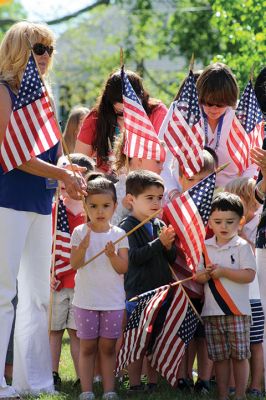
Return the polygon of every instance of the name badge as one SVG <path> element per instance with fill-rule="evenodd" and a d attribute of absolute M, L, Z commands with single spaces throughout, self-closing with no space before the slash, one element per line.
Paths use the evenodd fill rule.
<path fill-rule="evenodd" d="M 46 189 L 56 189 L 58 186 L 58 181 L 55 179 L 50 178 L 46 178 L 45 180 L 46 184 Z"/>

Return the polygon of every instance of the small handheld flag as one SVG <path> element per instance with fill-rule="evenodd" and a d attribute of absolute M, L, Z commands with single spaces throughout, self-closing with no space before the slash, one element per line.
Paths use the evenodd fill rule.
<path fill-rule="evenodd" d="M 263 115 L 260 109 L 251 81 L 249 81 L 241 97 L 233 120 L 231 129 L 228 136 L 227 145 L 228 151 L 232 160 L 238 168 L 240 175 L 249 167 L 251 163 L 249 155 L 250 151 L 253 147 L 262 147 L 264 133 L 263 120 Z"/>
<path fill-rule="evenodd" d="M 137 96 L 131 84 L 127 75 L 122 66 L 121 71 L 121 76 L 123 95 L 123 104 L 124 108 L 123 111 L 124 117 L 125 139 L 124 154 L 131 158 L 134 157 L 147 159 L 151 159 L 164 162 L 166 153 L 164 148 L 160 142 L 152 124 L 145 111 L 140 100 Z"/>
<path fill-rule="evenodd" d="M 5 172 L 7 172 L 21 165 L 32 158 L 44 152 L 49 149 L 57 143 L 61 137 L 59 129 L 55 119 L 48 95 L 39 74 L 34 58 L 31 53 L 24 73 L 16 101 L 10 117 L 5 136 L 1 145 L 0 154 L 0 162 Z"/>

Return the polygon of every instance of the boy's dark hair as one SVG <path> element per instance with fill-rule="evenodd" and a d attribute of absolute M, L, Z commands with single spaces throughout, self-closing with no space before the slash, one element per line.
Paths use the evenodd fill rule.
<path fill-rule="evenodd" d="M 222 211 L 230 211 L 234 212 L 241 218 L 243 217 L 244 213 L 244 209 L 243 204 L 239 196 L 236 195 L 228 192 L 220 192 L 214 197 L 211 208 L 211 212 L 210 215 L 215 211 L 217 210 Z"/>
<path fill-rule="evenodd" d="M 85 174 L 91 172 L 89 171 L 94 171 L 94 166 L 95 168 L 94 162 L 90 157 L 82 153 L 71 153 L 70 156 L 70 158 L 73 164 L 76 164 L 80 166 L 80 167 L 84 167 L 88 170 L 85 173 Z"/>
<path fill-rule="evenodd" d="M 112 195 L 113 200 L 116 204 L 117 200 L 116 189 L 114 183 L 107 179 L 105 177 L 102 173 L 92 172 L 86 176 L 87 182 L 87 189 L 88 195 L 100 194 L 104 194 L 108 193 Z"/>
<path fill-rule="evenodd" d="M 126 194 L 130 194 L 134 196 L 137 196 L 141 194 L 148 188 L 151 186 L 155 186 L 164 188 L 164 184 L 162 178 L 157 174 L 153 172 L 146 170 L 137 170 L 129 173 L 126 180 Z"/>

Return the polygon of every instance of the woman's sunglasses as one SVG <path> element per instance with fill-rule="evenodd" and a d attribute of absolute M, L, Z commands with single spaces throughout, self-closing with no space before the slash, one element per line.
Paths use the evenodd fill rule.
<path fill-rule="evenodd" d="M 205 102 L 202 104 L 208 107 L 214 107 L 214 106 L 218 108 L 221 108 L 228 107 L 224 104 L 215 104 L 207 102 Z"/>
<path fill-rule="evenodd" d="M 39 56 L 44 55 L 46 51 L 51 58 L 51 56 L 54 50 L 53 46 L 45 46 L 44 44 L 40 43 L 35 43 L 32 48 L 34 53 Z"/>

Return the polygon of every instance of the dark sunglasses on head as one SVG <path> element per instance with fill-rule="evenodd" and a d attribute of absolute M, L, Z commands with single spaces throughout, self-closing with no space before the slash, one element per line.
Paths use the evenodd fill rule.
<path fill-rule="evenodd" d="M 34 53 L 37 55 L 41 56 L 42 55 L 47 51 L 48 55 L 51 57 L 52 54 L 54 50 L 53 46 L 45 46 L 44 44 L 40 43 L 35 43 L 32 48 Z"/>

